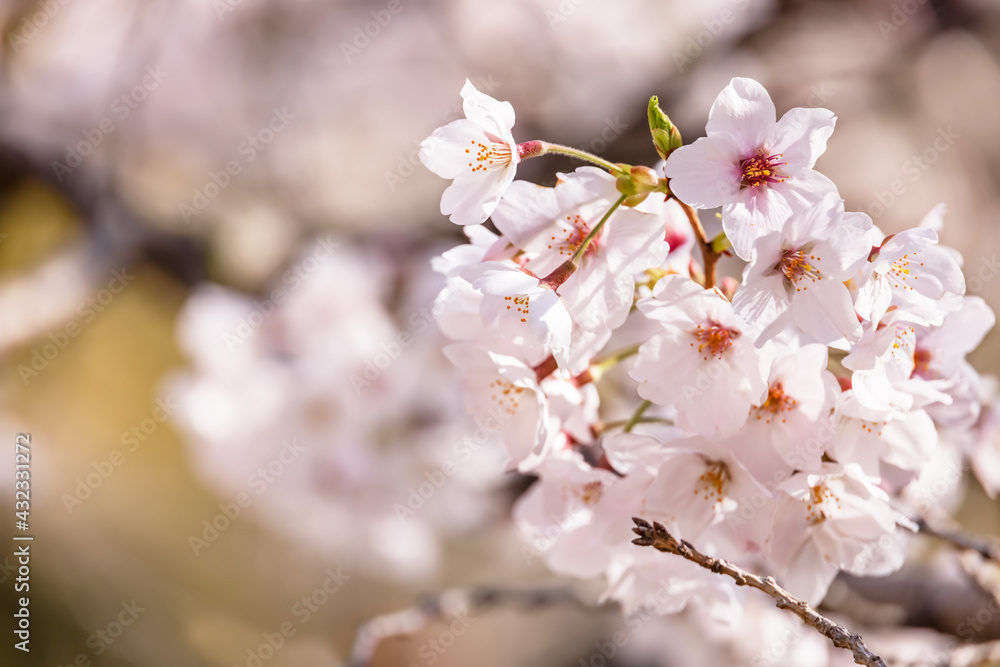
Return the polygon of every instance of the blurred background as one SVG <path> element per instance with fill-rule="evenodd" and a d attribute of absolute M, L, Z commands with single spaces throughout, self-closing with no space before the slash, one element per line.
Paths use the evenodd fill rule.
<path fill-rule="evenodd" d="M 689 142 L 702 134 L 712 100 L 734 75 L 762 81 L 781 113 L 794 106 L 826 106 L 838 115 L 837 129 L 817 167 L 836 182 L 850 210 L 864 210 L 889 234 L 914 225 L 940 201 L 949 206 L 941 241 L 964 254 L 969 291 L 1000 307 L 1000 122 L 1000 6 L 992 0 L 713 0 L 698 3 L 642 0 L 391 0 L 368 2 L 301 0 L 3 0 L 0 13 L 0 417 L 9 453 L 16 433 L 31 433 L 32 468 L 31 654 L 9 651 L 17 665 L 342 665 L 361 621 L 413 604 L 421 592 L 472 584 L 551 585 L 555 580 L 510 522 L 510 506 L 529 480 L 502 474 L 503 453 L 465 416 L 430 308 L 443 281 L 430 270 L 430 258 L 464 239 L 437 209 L 444 183 L 419 165 L 418 144 L 437 127 L 460 117 L 463 80 L 516 108 L 514 136 L 580 146 L 616 162 L 655 163 L 644 112 L 653 93 Z M 618 612 L 558 606 L 535 611 L 501 610 L 477 616 L 439 651 L 448 623 L 379 646 L 375 665 L 457 665 L 750 664 L 757 648 L 717 649 L 690 641 L 697 618 L 651 623 L 614 658 L 594 650 L 622 624 Z M 927 609 L 890 591 L 865 608 L 845 581 L 828 603 L 870 626 L 896 621 L 954 631 L 961 610 Z M 1000 527 L 998 508 L 971 481 L 954 506 L 970 531 L 993 535 Z M 574 163 L 547 157 L 525 163 L 518 176 L 549 185 Z M 824 643 L 808 636 L 796 644 L 809 658 L 781 654 L 773 664 L 828 664 Z M 909 587 L 929 568 L 957 580 L 954 563 L 929 554 L 901 576 Z M 991 334 L 971 361 L 984 373 L 997 373 L 1000 337 Z M 0 598 L 14 608 L 13 548 L 3 547 Z M 0 496 L 13 507 L 13 458 L 5 454 Z M 914 629 L 907 642 L 938 648 L 947 637 Z M 451 473 L 441 473 L 462 442 L 476 444 Z"/>

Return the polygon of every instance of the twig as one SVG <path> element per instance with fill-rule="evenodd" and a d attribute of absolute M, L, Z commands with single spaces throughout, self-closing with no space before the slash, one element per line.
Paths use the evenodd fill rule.
<path fill-rule="evenodd" d="M 664 526 L 656 522 L 652 524 L 640 518 L 632 518 L 636 526 L 632 531 L 640 536 L 632 542 L 640 546 L 651 546 L 660 551 L 681 556 L 715 573 L 732 577 L 738 585 L 747 585 L 762 591 L 774 599 L 778 608 L 786 609 L 796 614 L 807 624 L 831 640 L 836 647 L 851 650 L 856 663 L 873 667 L 886 667 L 885 662 L 866 647 L 860 635 L 852 633 L 844 627 L 821 615 L 811 608 L 806 602 L 799 600 L 778 585 L 772 577 L 761 578 L 723 560 L 714 558 L 701 553 L 686 541 L 677 539 L 668 532 Z"/>
<path fill-rule="evenodd" d="M 973 536 L 956 529 L 948 529 L 936 526 L 931 526 L 924 517 L 919 517 L 916 522 L 921 532 L 947 542 L 962 549 L 974 551 L 982 556 L 1000 564 L 1000 549 L 995 542 L 986 539 Z"/>
<path fill-rule="evenodd" d="M 709 289 L 715 286 L 717 279 L 716 265 L 721 255 L 714 250 L 710 241 L 698 216 L 696 211 L 689 205 L 675 198 L 675 199 L 681 206 L 688 218 L 696 237 L 697 242 L 700 247 L 704 264 L 705 276 L 705 288 Z"/>
<path fill-rule="evenodd" d="M 384 639 L 412 635 L 438 620 L 467 613 L 479 612 L 502 606 L 511 606 L 530 610 L 566 603 L 592 608 L 571 589 L 567 587 L 536 589 L 515 589 L 499 587 L 476 587 L 472 588 L 453 588 L 425 597 L 414 606 L 400 611 L 375 617 L 360 626 L 356 634 L 349 663 L 350 667 L 367 667 L 371 662 L 378 644 Z"/>

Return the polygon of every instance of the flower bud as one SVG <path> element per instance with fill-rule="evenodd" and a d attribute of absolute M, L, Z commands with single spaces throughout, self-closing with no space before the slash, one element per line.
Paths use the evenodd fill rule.
<path fill-rule="evenodd" d="M 722 255 L 732 248 L 731 243 L 723 231 L 711 240 L 711 250 L 718 255 Z"/>
<path fill-rule="evenodd" d="M 652 96 L 649 101 L 648 116 L 654 146 L 661 158 L 666 159 L 671 152 L 683 144 L 681 136 L 677 129 L 659 107 L 657 96 Z"/>
<path fill-rule="evenodd" d="M 634 206 L 642 202 L 652 192 L 656 191 L 660 186 L 660 180 L 654 170 L 642 165 L 636 166 L 620 165 L 627 169 L 617 179 L 616 183 L 618 191 L 628 197 L 623 203 L 627 206 Z"/>

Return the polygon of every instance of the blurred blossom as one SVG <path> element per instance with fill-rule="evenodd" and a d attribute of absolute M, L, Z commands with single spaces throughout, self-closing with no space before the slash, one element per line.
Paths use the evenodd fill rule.
<path fill-rule="evenodd" d="M 377 576 L 426 577 L 436 570 L 442 536 L 475 528 L 493 513 L 488 490 L 497 483 L 501 463 L 483 439 L 469 455 L 456 445 L 474 432 L 457 407 L 455 390 L 449 385 L 429 315 L 402 313 L 399 320 L 386 307 L 385 287 L 396 278 L 387 257 L 377 252 L 361 250 L 327 237 L 310 244 L 266 292 L 256 299 L 214 284 L 199 287 L 181 312 L 177 335 L 194 368 L 173 378 L 167 393 L 181 396 L 180 426 L 188 433 L 191 459 L 198 473 L 225 501 L 244 491 L 253 500 L 249 511 L 274 529 L 326 554 L 344 558 Z M 433 293 L 425 289 L 422 296 L 428 305 Z"/>

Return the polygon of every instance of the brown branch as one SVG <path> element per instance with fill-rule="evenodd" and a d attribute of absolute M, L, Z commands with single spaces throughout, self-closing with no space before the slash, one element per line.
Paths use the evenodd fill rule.
<path fill-rule="evenodd" d="M 717 274 L 716 265 L 721 255 L 713 250 L 712 245 L 696 212 L 693 208 L 675 197 L 675 200 L 679 203 L 686 214 L 694 232 L 699 246 L 700 246 L 705 270 L 705 287 L 709 289 L 715 286 L 717 279 Z"/>
<path fill-rule="evenodd" d="M 372 662 L 377 645 L 384 639 L 412 635 L 436 621 L 468 613 L 479 612 L 502 606 L 509 606 L 527 609 L 534 609 L 568 603 L 593 609 L 571 589 L 567 587 L 535 589 L 515 589 L 499 587 L 476 587 L 471 588 L 453 588 L 425 597 L 414 606 L 400 611 L 375 617 L 361 625 L 356 633 L 349 663 L 350 667 L 366 667 Z"/>
<path fill-rule="evenodd" d="M 640 546 L 651 546 L 660 551 L 681 556 L 715 573 L 732 577 L 739 586 L 747 585 L 762 591 L 775 599 L 777 608 L 786 609 L 796 614 L 807 624 L 831 640 L 836 647 L 851 650 L 856 663 L 873 667 L 886 667 L 885 662 L 866 647 L 861 636 L 850 632 L 844 627 L 821 615 L 810 607 L 806 602 L 799 600 L 778 585 L 771 576 L 761 578 L 723 560 L 714 558 L 701 553 L 692 545 L 671 535 L 664 526 L 656 522 L 652 524 L 640 518 L 632 518 L 636 526 L 632 529 L 639 537 L 632 542 Z"/>
<path fill-rule="evenodd" d="M 1000 548 L 994 541 L 973 536 L 957 529 L 930 525 L 924 516 L 916 520 L 920 532 L 942 540 L 964 550 L 973 551 L 988 559 L 1000 564 Z"/>

